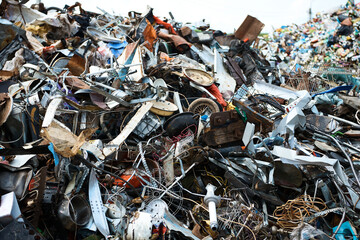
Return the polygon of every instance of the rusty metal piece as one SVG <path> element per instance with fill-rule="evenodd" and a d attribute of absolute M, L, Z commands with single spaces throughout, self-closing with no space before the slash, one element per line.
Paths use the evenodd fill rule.
<path fill-rule="evenodd" d="M 236 110 L 230 111 L 213 113 L 210 118 L 210 122 L 211 130 L 204 134 L 204 142 L 210 146 L 214 146 L 227 143 L 238 141 L 242 140 L 244 130 L 246 125 L 245 123 Z M 248 122 L 255 123 L 255 130 L 258 131 L 263 130 L 264 132 L 268 132 L 272 130 L 273 121 L 267 118 L 256 112 L 246 105 L 241 102 L 241 106 L 243 106 Z"/>
<path fill-rule="evenodd" d="M 232 142 L 239 141 L 242 139 L 244 130 L 245 129 L 245 125 L 242 120 L 238 120 L 237 122 L 231 123 L 225 126 L 226 127 L 216 128 L 212 129 L 204 134 L 204 140 L 207 145 L 211 146 L 215 146 L 223 144 Z M 224 120 L 219 120 L 222 121 Z"/>
<path fill-rule="evenodd" d="M 180 30 L 180 34 L 183 36 L 181 37 L 185 37 L 191 34 L 192 31 L 191 28 L 190 28 L 186 26 L 184 28 L 183 26 Z"/>
<path fill-rule="evenodd" d="M 197 237 L 201 239 L 202 239 L 207 236 L 203 233 L 202 232 L 202 228 L 199 224 L 195 224 L 194 229 L 193 227 L 192 233 Z"/>
<path fill-rule="evenodd" d="M 249 15 L 248 15 L 240 26 L 235 33 L 235 37 L 241 40 L 246 40 L 247 38 L 249 42 L 252 43 L 257 37 L 260 33 L 262 29 L 263 29 L 265 25 L 260 21 L 256 18 Z"/>
<path fill-rule="evenodd" d="M 158 37 L 165 39 L 165 40 L 173 42 L 175 46 L 178 51 L 183 52 L 190 48 L 190 43 L 185 40 L 185 39 L 178 35 L 173 35 L 162 32 L 159 32 L 158 35 Z"/>
<path fill-rule="evenodd" d="M 85 70 L 85 66 L 86 62 L 85 59 L 76 54 L 75 53 L 68 63 L 66 67 L 70 70 L 71 73 L 78 76 L 82 74 Z"/>
<path fill-rule="evenodd" d="M 230 111 L 213 113 L 210 118 L 210 122 L 211 128 L 221 127 L 227 124 L 238 122 L 241 119 L 238 113 L 234 110 L 232 111 Z M 245 125 L 244 126 L 245 128 Z"/>
<path fill-rule="evenodd" d="M 261 128 L 262 133 L 267 133 L 271 131 L 272 131 L 273 124 L 274 122 L 270 119 L 257 112 L 242 102 L 240 101 L 234 100 L 237 106 L 241 107 L 241 109 L 245 111 L 247 118 L 248 121 L 255 124 L 256 126 L 255 131 L 260 131 Z"/>
<path fill-rule="evenodd" d="M 117 159 L 122 162 L 134 162 L 139 153 L 138 151 L 135 151 L 135 149 L 130 149 L 126 150 L 121 150 L 117 151 L 117 155 L 116 159 Z"/>
<path fill-rule="evenodd" d="M 76 77 L 71 75 L 72 74 L 68 74 L 66 78 L 65 79 L 66 84 L 70 86 L 72 90 L 73 89 L 75 90 L 82 89 L 90 89 L 90 86 L 83 81 Z M 62 74 L 59 76 L 62 76 L 63 72 Z"/>

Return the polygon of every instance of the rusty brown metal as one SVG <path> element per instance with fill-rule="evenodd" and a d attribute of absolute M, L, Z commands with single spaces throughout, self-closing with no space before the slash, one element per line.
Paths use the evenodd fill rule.
<path fill-rule="evenodd" d="M 229 111 L 223 112 L 213 113 L 210 118 L 210 122 L 211 128 L 220 127 L 226 124 L 237 122 L 241 119 L 237 112 L 234 109 L 233 111 Z"/>
<path fill-rule="evenodd" d="M 204 135 L 204 140 L 207 145 L 211 146 L 215 146 L 227 143 L 238 141 L 240 141 L 242 138 L 245 127 L 245 125 L 242 120 L 238 120 L 238 121 L 228 124 L 227 123 L 224 127 L 220 127 L 212 129 L 206 133 Z"/>
<path fill-rule="evenodd" d="M 233 142 L 237 141 L 241 141 L 246 124 L 242 118 L 236 110 L 230 111 L 213 113 L 210 118 L 210 124 L 211 130 L 204 134 L 204 142 L 210 146 L 215 146 L 219 145 Z M 255 130 L 258 131 L 268 132 L 272 130 L 273 121 L 260 114 L 241 102 L 239 104 L 246 115 L 247 121 L 255 124 Z"/>
<path fill-rule="evenodd" d="M 78 78 L 77 77 L 70 74 L 65 78 L 65 81 L 71 88 L 75 90 L 82 89 L 90 89 L 90 86 L 83 81 Z M 63 72 L 58 76 L 63 76 L 64 72 Z"/>
<path fill-rule="evenodd" d="M 257 112 L 250 107 L 243 103 L 243 102 L 235 100 L 236 105 L 246 112 L 247 119 L 248 121 L 255 124 L 256 126 L 255 131 L 262 131 L 265 133 L 272 131 L 273 126 L 274 122 L 270 119 Z"/>
<path fill-rule="evenodd" d="M 77 75 L 81 75 L 85 70 L 85 66 L 86 62 L 85 59 L 76 54 L 75 53 L 68 63 L 66 67 L 69 69 L 72 74 Z"/>
<path fill-rule="evenodd" d="M 251 44 L 257 37 L 260 33 L 262 29 L 263 29 L 265 25 L 260 21 L 256 18 L 249 15 L 248 15 L 240 26 L 235 33 L 235 37 L 241 40 L 243 40 L 248 39 Z"/>
<path fill-rule="evenodd" d="M 184 37 L 188 35 L 190 35 L 192 30 L 188 27 L 184 26 L 186 27 L 182 27 L 180 30 L 182 36 Z"/>
<path fill-rule="evenodd" d="M 178 51 L 183 52 L 188 49 L 189 49 L 191 44 L 179 35 L 175 35 L 167 34 L 163 32 L 159 32 L 157 36 L 165 40 L 173 42 L 175 46 Z"/>
<path fill-rule="evenodd" d="M 242 139 L 244 128 L 245 130 L 245 124 L 242 120 L 237 112 L 235 110 L 223 112 L 213 113 L 210 118 L 210 122 L 211 130 L 204 134 L 204 141 L 210 146 L 216 146 L 222 144 L 238 141 Z"/>

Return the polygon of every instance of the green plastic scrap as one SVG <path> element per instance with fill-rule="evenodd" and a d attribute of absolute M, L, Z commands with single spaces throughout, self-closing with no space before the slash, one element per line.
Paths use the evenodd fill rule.
<path fill-rule="evenodd" d="M 241 118 L 244 123 L 248 122 L 247 121 L 247 116 L 245 111 L 244 110 L 240 111 L 238 107 L 235 106 L 235 109 Z"/>
<path fill-rule="evenodd" d="M 347 85 L 351 85 L 355 86 L 354 89 L 357 93 L 358 92 L 360 91 L 360 81 L 359 79 L 352 76 L 353 75 L 345 74 L 347 73 L 343 70 L 335 68 L 331 69 L 330 67 L 329 72 L 330 73 L 324 74 L 321 76 L 332 81 L 339 82 L 343 82 L 347 84 Z M 335 71 L 339 72 L 344 71 L 344 74 L 332 73 L 331 72 L 331 71 Z"/>
<path fill-rule="evenodd" d="M 344 133 L 339 131 L 337 131 L 330 136 L 335 137 L 338 135 L 344 135 Z"/>

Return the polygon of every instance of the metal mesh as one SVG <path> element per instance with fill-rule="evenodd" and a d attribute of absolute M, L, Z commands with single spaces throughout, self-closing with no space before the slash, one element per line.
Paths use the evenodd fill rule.
<path fill-rule="evenodd" d="M 348 67 L 336 67 L 324 65 L 310 65 L 303 70 L 304 71 L 299 71 L 295 73 L 290 74 L 287 79 L 285 83 L 292 88 L 296 90 L 306 90 L 312 94 L 324 91 L 338 86 L 339 85 L 336 81 L 336 75 L 346 75 L 350 76 L 359 77 L 360 75 L 360 70 Z M 327 77 L 325 78 L 321 76 Z"/>

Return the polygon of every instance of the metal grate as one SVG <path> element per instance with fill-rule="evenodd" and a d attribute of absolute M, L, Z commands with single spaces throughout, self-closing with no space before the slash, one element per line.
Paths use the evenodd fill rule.
<path fill-rule="evenodd" d="M 339 86 L 339 85 L 336 81 L 336 75 L 344 75 L 358 77 L 360 76 L 360 70 L 348 67 L 336 67 L 324 65 L 309 65 L 305 70 L 290 74 L 285 82 L 287 85 L 296 90 L 306 90 L 310 93 L 313 94 L 321 92 Z M 326 78 L 323 77 L 325 74 Z"/>

